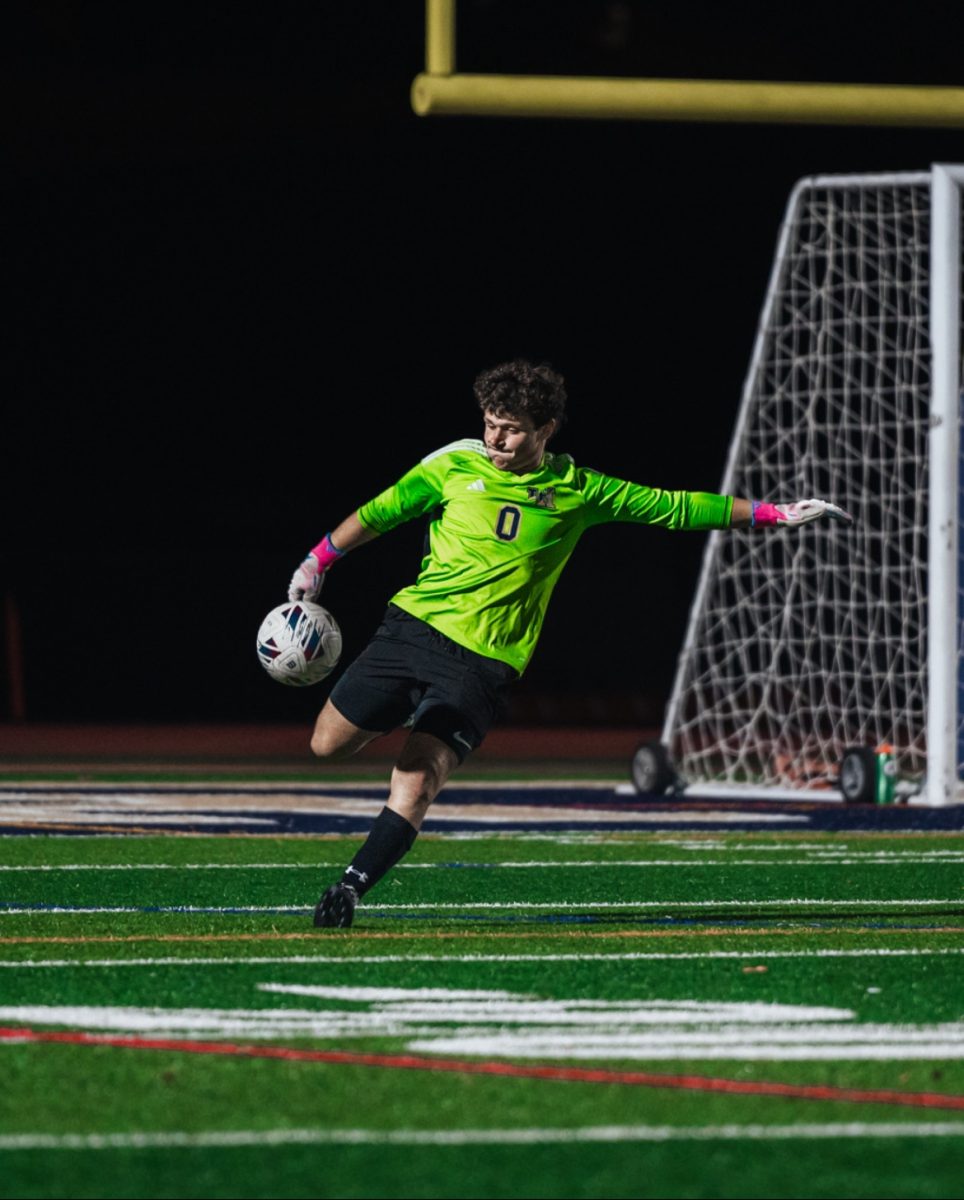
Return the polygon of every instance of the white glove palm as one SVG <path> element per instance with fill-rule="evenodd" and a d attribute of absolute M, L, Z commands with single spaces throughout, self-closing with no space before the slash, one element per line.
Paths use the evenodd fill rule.
<path fill-rule="evenodd" d="M 315 601 L 319 595 L 325 576 L 325 572 L 321 570 L 319 562 L 314 554 L 309 554 L 294 572 L 288 587 L 288 599 L 290 603 L 301 600 Z"/>
<path fill-rule="evenodd" d="M 778 520 L 778 524 L 796 525 L 806 523 L 824 516 L 845 523 L 852 524 L 854 519 L 851 515 L 834 503 L 819 499 L 808 499 L 788 504 L 775 506 L 784 514 L 782 519 Z"/>
<path fill-rule="evenodd" d="M 754 506 L 754 522 L 761 525 L 798 526 L 820 518 L 825 517 L 848 524 L 854 524 L 854 518 L 833 502 L 813 498 L 785 504 L 759 504 Z"/>

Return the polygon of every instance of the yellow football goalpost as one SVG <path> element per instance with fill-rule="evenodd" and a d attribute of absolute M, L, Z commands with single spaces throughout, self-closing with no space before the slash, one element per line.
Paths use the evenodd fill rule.
<path fill-rule="evenodd" d="M 456 0 L 426 0 L 425 70 L 417 75 L 411 86 L 411 106 L 418 116 L 464 115 L 517 117 L 831 124 L 961 128 L 964 124 L 964 87 L 674 79 L 507 75 L 458 73 L 456 66 Z"/>

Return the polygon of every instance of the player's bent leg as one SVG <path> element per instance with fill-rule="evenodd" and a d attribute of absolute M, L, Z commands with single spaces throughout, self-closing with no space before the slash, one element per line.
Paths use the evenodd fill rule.
<path fill-rule="evenodd" d="M 381 735 L 379 732 L 361 729 L 342 715 L 329 699 L 325 704 L 316 721 L 310 744 L 312 752 L 318 758 L 327 761 L 338 761 L 352 756 L 370 742 Z"/>

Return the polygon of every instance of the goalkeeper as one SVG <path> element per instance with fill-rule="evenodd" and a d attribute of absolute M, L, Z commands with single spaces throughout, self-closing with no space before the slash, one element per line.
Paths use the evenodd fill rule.
<path fill-rule="evenodd" d="M 851 520 L 838 506 L 816 499 L 776 505 L 708 493 L 661 490 L 615 478 L 576 465 L 568 455 L 547 452 L 547 444 L 565 419 L 565 380 L 547 365 L 515 360 L 479 374 L 473 387 L 484 423 L 483 440 L 459 440 L 431 453 L 393 485 L 348 516 L 311 551 L 292 576 L 288 600 L 316 599 L 328 569 L 347 553 L 413 518 L 430 516 L 429 546 L 416 581 L 393 596 L 372 640 L 337 682 L 317 719 L 310 745 L 315 755 L 329 763 L 349 757 L 376 738 L 404 724 L 411 729 L 393 770 L 388 800 L 342 878 L 325 891 L 315 910 L 315 926 L 350 927 L 358 900 L 411 849 L 427 811 L 454 769 L 482 742 L 513 681 L 523 672 L 536 646 L 551 592 L 581 535 L 596 524 L 624 522 L 693 530 L 800 525 L 822 517 Z"/>

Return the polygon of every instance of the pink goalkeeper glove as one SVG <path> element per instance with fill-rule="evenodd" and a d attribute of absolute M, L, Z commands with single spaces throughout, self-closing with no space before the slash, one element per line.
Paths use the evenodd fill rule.
<path fill-rule="evenodd" d="M 752 526 L 798 526 L 825 516 L 834 520 L 850 524 L 854 524 L 854 518 L 840 507 L 830 502 L 818 499 L 810 499 L 786 504 L 775 504 L 757 501 L 752 501 Z"/>
<path fill-rule="evenodd" d="M 346 552 L 336 549 L 327 533 L 320 543 L 312 549 L 293 574 L 288 589 L 288 601 L 293 602 L 303 599 L 310 601 L 316 600 L 319 595 L 327 569 Z"/>

